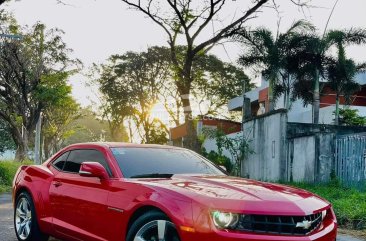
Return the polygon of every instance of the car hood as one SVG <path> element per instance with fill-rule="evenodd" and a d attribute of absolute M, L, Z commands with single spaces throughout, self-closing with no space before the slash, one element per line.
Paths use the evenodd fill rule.
<path fill-rule="evenodd" d="M 278 214 L 283 215 L 309 215 L 324 209 L 330 206 L 328 202 L 313 194 L 303 190 L 281 185 L 262 182 L 240 178 L 224 176 L 204 176 L 182 175 L 175 175 L 171 178 L 159 179 L 137 179 L 132 181 L 141 183 L 157 189 L 163 189 L 174 193 L 178 196 L 182 196 L 187 197 L 208 207 L 213 209 L 218 208 L 221 210 L 250 213 L 251 214 L 266 214 L 270 213 L 274 215 Z"/>

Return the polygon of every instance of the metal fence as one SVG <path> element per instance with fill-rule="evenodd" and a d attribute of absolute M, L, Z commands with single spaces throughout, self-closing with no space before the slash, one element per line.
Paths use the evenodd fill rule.
<path fill-rule="evenodd" d="M 366 189 L 366 133 L 360 133 L 351 135 L 339 136 L 336 138 L 335 153 L 335 160 L 336 174 L 343 184 L 348 187 L 353 187 L 364 190 Z"/>

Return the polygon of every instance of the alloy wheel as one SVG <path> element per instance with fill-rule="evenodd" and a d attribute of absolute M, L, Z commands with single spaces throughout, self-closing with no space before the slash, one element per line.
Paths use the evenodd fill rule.
<path fill-rule="evenodd" d="M 156 220 L 148 223 L 141 227 L 139 231 L 137 232 L 135 236 L 134 241 L 179 241 L 178 235 L 174 224 L 171 222 L 164 220 Z"/>
<path fill-rule="evenodd" d="M 32 217 L 31 207 L 29 201 L 25 198 L 21 198 L 18 203 L 16 209 L 16 214 L 15 221 L 16 231 L 20 239 L 24 240 L 27 239 L 30 234 L 31 229 Z"/>

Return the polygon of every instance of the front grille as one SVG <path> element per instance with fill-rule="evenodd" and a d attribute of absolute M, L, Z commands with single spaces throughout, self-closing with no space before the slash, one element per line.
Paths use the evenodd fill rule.
<path fill-rule="evenodd" d="M 262 233 L 267 233 L 283 235 L 289 235 L 304 236 L 309 234 L 319 227 L 322 221 L 322 214 L 320 213 L 306 216 L 282 216 L 260 215 L 242 215 L 238 224 L 236 230 L 249 232 Z"/>

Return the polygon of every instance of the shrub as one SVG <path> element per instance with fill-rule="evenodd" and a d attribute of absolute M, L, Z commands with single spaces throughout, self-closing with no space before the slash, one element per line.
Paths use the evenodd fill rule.
<path fill-rule="evenodd" d="M 233 165 L 230 159 L 230 158 L 227 157 L 223 155 L 221 155 L 214 151 L 210 151 L 208 154 L 205 148 L 202 152 L 203 156 L 205 157 L 217 165 L 225 167 L 228 173 L 231 173 L 233 168 Z"/>
<path fill-rule="evenodd" d="M 14 177 L 16 172 L 21 165 L 32 164 L 31 162 L 27 161 L 22 163 L 11 161 L 0 161 L 0 192 L 10 191 L 12 183 Z"/>
<path fill-rule="evenodd" d="M 20 166 L 21 164 L 21 163 L 9 161 L 0 161 L 0 185 L 6 186 L 10 186 L 12 185 L 12 181 L 16 172 Z"/>

